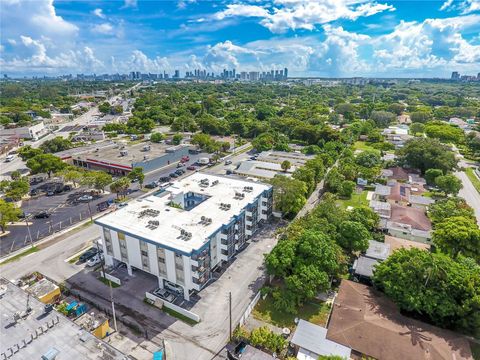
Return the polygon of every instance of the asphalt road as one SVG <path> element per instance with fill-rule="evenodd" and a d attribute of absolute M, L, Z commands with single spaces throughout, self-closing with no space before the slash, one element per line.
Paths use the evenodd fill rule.
<path fill-rule="evenodd" d="M 473 185 L 470 180 L 464 172 L 455 172 L 455 175 L 462 181 L 463 187 L 459 192 L 459 196 L 465 199 L 468 205 L 470 205 L 474 210 L 477 222 L 480 226 L 480 196 L 478 192 Z"/>

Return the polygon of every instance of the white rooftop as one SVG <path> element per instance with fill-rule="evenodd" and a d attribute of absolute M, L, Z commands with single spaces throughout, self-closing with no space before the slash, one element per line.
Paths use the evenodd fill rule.
<path fill-rule="evenodd" d="M 187 253 L 200 249 L 207 241 L 208 237 L 218 230 L 222 225 L 230 223 L 233 217 L 241 213 L 246 206 L 251 203 L 266 190 L 272 186 L 261 183 L 197 172 L 176 182 L 159 195 L 152 195 L 148 197 L 130 202 L 128 206 L 107 215 L 97 220 L 97 224 L 106 226 L 135 237 L 140 238 Z M 168 205 L 172 200 L 176 202 L 189 192 L 209 197 L 190 210 L 185 210 Z M 158 214 L 148 215 L 139 218 L 141 211 L 150 210 L 158 211 Z M 159 221 L 158 228 L 148 227 L 150 221 Z M 181 235 L 181 229 L 191 234 L 190 238 Z M 230 209 L 221 208 L 220 204 L 230 204 Z M 201 218 L 211 218 L 211 222 L 206 224 Z M 201 181 L 208 178 L 208 186 L 202 185 Z M 244 194 L 243 198 L 236 197 L 236 193 Z M 251 187 L 250 191 L 244 191 L 244 187 Z"/>

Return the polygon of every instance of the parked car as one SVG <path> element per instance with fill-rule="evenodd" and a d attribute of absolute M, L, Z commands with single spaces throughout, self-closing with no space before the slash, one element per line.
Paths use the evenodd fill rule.
<path fill-rule="evenodd" d="M 23 212 L 17 217 L 20 219 L 26 219 L 30 218 L 32 214 L 27 212 Z"/>
<path fill-rule="evenodd" d="M 193 155 L 201 153 L 200 152 L 200 150 L 198 149 L 190 149 L 188 150 L 189 154 L 193 154 Z"/>
<path fill-rule="evenodd" d="M 184 163 L 180 162 L 177 164 L 177 168 L 180 168 L 185 166 Z"/>
<path fill-rule="evenodd" d="M 182 162 L 180 163 L 188 162 L 190 160 L 189 156 L 183 156 L 180 161 Z"/>
<path fill-rule="evenodd" d="M 226 175 L 230 175 L 233 174 L 233 171 L 229 169 L 226 170 Z"/>
<path fill-rule="evenodd" d="M 128 203 L 126 202 L 120 202 L 122 203 L 118 203 L 117 206 L 117 207 L 122 208 L 128 205 Z"/>
<path fill-rule="evenodd" d="M 257 160 L 257 156 L 251 156 L 250 159 L 253 160 Z"/>
<path fill-rule="evenodd" d="M 99 255 L 98 253 L 86 261 L 86 266 L 91 267 L 92 267 L 99 264 L 103 261 L 103 254 L 100 253 Z"/>
<path fill-rule="evenodd" d="M 225 163 L 225 165 L 229 165 L 233 163 L 232 162 L 231 160 L 226 160 Z"/>
<path fill-rule="evenodd" d="M 83 195 L 81 196 L 80 196 L 77 200 L 81 202 L 88 202 L 94 199 L 93 198 L 93 197 L 89 195 Z"/>
<path fill-rule="evenodd" d="M 14 155 L 7 155 L 5 159 L 5 162 L 9 162 L 13 161 L 14 157 Z"/>
<path fill-rule="evenodd" d="M 170 173 L 170 177 L 173 178 L 177 178 L 179 175 L 177 173 L 173 172 L 174 173 Z"/>
<path fill-rule="evenodd" d="M 72 186 L 70 185 L 64 185 L 63 187 L 63 191 L 65 192 L 70 191 L 72 190 Z"/>
<path fill-rule="evenodd" d="M 168 182 L 170 181 L 170 177 L 168 176 L 164 176 L 159 178 L 159 182 L 162 183 Z"/>
<path fill-rule="evenodd" d="M 178 169 L 174 172 L 179 175 L 179 176 L 185 173 L 186 172 L 182 169 Z"/>
<path fill-rule="evenodd" d="M 80 262 L 84 262 L 95 256 L 98 252 L 97 248 L 93 247 L 90 248 L 80 255 L 79 260 Z"/>
<path fill-rule="evenodd" d="M 196 167 L 192 165 L 191 165 L 187 167 L 187 170 L 191 170 L 192 171 L 196 170 Z"/>
<path fill-rule="evenodd" d="M 45 211 L 41 211 L 33 216 L 35 217 L 33 218 L 40 219 L 44 218 L 48 218 L 52 215 L 49 212 Z"/>
<path fill-rule="evenodd" d="M 30 192 L 30 196 L 35 196 L 40 194 L 40 190 L 38 189 L 31 189 Z"/>
<path fill-rule="evenodd" d="M 53 196 L 55 195 L 55 191 L 51 189 L 49 191 L 48 189 L 46 195 L 49 196 Z"/>
<path fill-rule="evenodd" d="M 145 188 L 149 189 L 153 189 L 157 187 L 158 186 L 157 182 L 153 181 L 145 185 Z"/>
<path fill-rule="evenodd" d="M 107 202 L 102 202 L 98 204 L 97 205 L 97 209 L 99 212 L 107 210 L 109 206 L 109 203 Z"/>

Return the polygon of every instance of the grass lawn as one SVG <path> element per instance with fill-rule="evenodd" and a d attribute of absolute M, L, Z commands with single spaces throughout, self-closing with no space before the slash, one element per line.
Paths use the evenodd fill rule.
<path fill-rule="evenodd" d="M 30 247 L 30 248 L 6 260 L 1 263 L 2 265 L 5 264 L 19 260 L 23 257 L 30 254 L 37 252 L 39 250 L 35 245 L 34 247 Z"/>
<path fill-rule="evenodd" d="M 364 206 L 368 206 L 368 202 L 367 197 L 368 191 L 365 190 L 360 193 L 353 192 L 351 199 L 339 199 L 335 202 L 345 208 L 349 206 L 355 207 Z"/>
<path fill-rule="evenodd" d="M 478 192 L 480 193 L 480 181 L 474 172 L 474 169 L 470 168 L 466 168 L 465 172 L 467 176 L 470 180 L 477 191 Z"/>
<path fill-rule="evenodd" d="M 111 281 L 110 281 L 109 280 L 103 277 L 99 277 L 98 279 L 103 283 L 108 286 L 110 286 L 109 283 L 109 282 L 111 283 L 111 287 L 113 288 L 117 288 L 121 286 L 116 283 Z"/>
<path fill-rule="evenodd" d="M 286 327 L 292 329 L 296 326 L 294 320 L 296 318 L 300 318 L 321 326 L 326 326 L 326 324 L 330 310 L 330 306 L 320 301 L 312 300 L 301 307 L 297 309 L 297 314 L 293 314 L 277 311 L 273 306 L 272 298 L 269 295 L 265 300 L 261 299 L 259 301 L 252 312 L 252 314 L 256 319 L 264 321 L 281 328 Z"/>
<path fill-rule="evenodd" d="M 480 360 L 480 344 L 476 343 L 477 342 L 470 341 L 470 345 L 472 353 L 474 360 Z"/>
<path fill-rule="evenodd" d="M 162 309 L 162 311 L 163 311 L 171 316 L 172 316 L 192 326 L 198 323 L 194 320 L 184 315 L 179 313 L 176 311 L 171 309 L 164 306 Z"/>
<path fill-rule="evenodd" d="M 363 141 L 356 141 L 353 146 L 355 150 L 370 151 L 374 151 L 380 153 L 380 151 L 379 150 L 372 147 L 367 143 Z"/>

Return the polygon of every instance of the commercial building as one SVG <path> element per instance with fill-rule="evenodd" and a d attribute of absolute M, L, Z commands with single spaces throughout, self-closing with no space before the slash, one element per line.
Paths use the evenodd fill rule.
<path fill-rule="evenodd" d="M 146 198 L 133 201 L 126 207 L 96 220 L 102 238 L 106 264 L 112 266 L 124 262 L 130 275 L 133 268 L 158 276 L 159 288 L 164 288 L 182 295 L 188 300 L 192 293 L 200 291 L 212 277 L 212 271 L 221 264 L 233 260 L 234 256 L 269 218 L 272 214 L 273 192 L 270 185 L 202 173 L 198 172 L 176 182 L 168 188 Z"/>
<path fill-rule="evenodd" d="M 118 142 L 109 141 L 102 143 L 97 143 L 79 148 L 75 148 L 54 154 L 63 160 L 73 165 L 87 169 L 96 170 L 102 170 L 117 175 L 126 175 L 135 167 L 142 167 L 144 172 L 149 172 L 179 161 L 182 156 L 188 155 L 189 146 L 185 145 L 181 145 L 173 147 L 164 144 L 150 143 L 141 143 L 129 145 L 125 142 L 118 141 Z"/>
<path fill-rule="evenodd" d="M 54 310 L 46 311 L 45 304 L 28 294 L 5 279 L 0 278 L 0 306 L 2 313 L 0 332 L 0 359 L 27 359 L 95 359 L 126 360 L 127 356 L 83 329 L 79 326 Z"/>
<path fill-rule="evenodd" d="M 49 132 L 45 126 L 43 120 L 32 125 L 23 127 L 7 128 L 1 129 L 2 137 L 10 137 L 12 136 L 24 139 L 31 139 L 36 141 L 47 134 Z"/>

